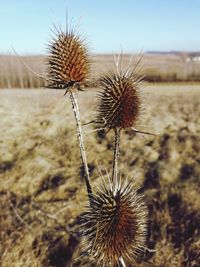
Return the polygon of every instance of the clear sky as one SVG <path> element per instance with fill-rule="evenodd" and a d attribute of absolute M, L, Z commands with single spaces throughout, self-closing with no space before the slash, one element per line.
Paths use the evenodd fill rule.
<path fill-rule="evenodd" d="M 11 53 L 11 45 L 21 54 L 42 54 L 46 53 L 46 46 L 51 35 L 51 30 L 53 23 L 65 27 L 66 8 L 68 10 L 69 16 L 73 19 L 75 25 L 81 17 L 81 31 L 87 38 L 93 53 L 107 53 L 118 52 L 121 46 L 124 52 L 136 52 L 152 50 L 167 51 L 171 50 L 200 51 L 200 0 L 97 0 L 31 0 L 0 0 L 0 53 Z"/>

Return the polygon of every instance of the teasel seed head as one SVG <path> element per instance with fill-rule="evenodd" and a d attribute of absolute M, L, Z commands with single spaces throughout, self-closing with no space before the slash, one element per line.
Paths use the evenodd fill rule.
<path fill-rule="evenodd" d="M 62 89 L 66 89 L 66 90 L 70 87 L 75 87 L 80 90 L 82 85 L 83 86 L 86 84 L 89 77 L 90 69 L 90 65 L 89 54 L 87 46 L 84 39 L 79 35 L 75 33 L 75 30 L 71 30 L 69 29 L 65 32 L 61 30 L 56 29 L 55 33 L 55 37 L 49 45 L 48 67 L 48 71 L 49 81 L 48 88 Z"/>
<path fill-rule="evenodd" d="M 82 240 L 82 246 L 84 251 L 88 252 L 90 256 L 96 260 L 98 266 L 118 266 L 121 258 L 126 262 L 131 263 L 135 260 L 144 247 L 146 238 L 147 218 L 147 209 L 142 199 L 142 196 L 138 194 L 131 182 L 125 181 L 125 182 L 113 185 L 111 183 L 109 186 L 104 183 L 99 190 L 99 191 L 93 194 L 90 204 L 87 209 L 82 218 L 81 232 Z"/>
<path fill-rule="evenodd" d="M 136 121 L 137 121 L 140 114 L 141 101 L 140 98 L 139 90 L 141 86 L 142 78 L 138 73 L 135 68 L 129 66 L 127 70 L 117 69 L 115 73 L 115 71 L 111 71 L 100 78 L 99 83 L 103 90 L 99 94 L 99 101 L 97 110 L 98 110 L 96 122 L 101 124 L 101 128 L 105 128 L 110 129 L 118 127 L 122 129 L 135 126 Z"/>

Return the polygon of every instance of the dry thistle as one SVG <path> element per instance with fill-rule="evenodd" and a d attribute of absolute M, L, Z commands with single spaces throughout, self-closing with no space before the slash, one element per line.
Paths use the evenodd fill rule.
<path fill-rule="evenodd" d="M 123 184 L 119 183 L 110 183 L 108 186 L 104 183 L 96 194 L 93 194 L 90 205 L 86 213 L 83 215 L 81 232 L 82 236 L 82 245 L 85 251 L 89 253 L 90 256 L 94 258 L 99 266 L 117 266 L 125 261 L 131 263 L 135 260 L 139 252 L 143 249 L 146 238 L 147 210 L 145 204 L 143 203 L 142 196 L 138 194 L 131 182 L 123 182 Z"/>
<path fill-rule="evenodd" d="M 110 72 L 102 77 L 100 79 L 100 86 L 104 89 L 99 95 L 98 113 L 97 117 L 96 122 L 101 124 L 101 128 L 114 129 L 115 133 L 115 142 L 114 155 L 112 177 L 112 181 L 117 181 L 118 169 L 118 163 L 120 140 L 120 130 L 129 127 L 133 127 L 139 116 L 140 108 L 140 99 L 139 95 L 138 90 L 140 86 L 142 79 L 138 74 L 136 66 L 137 67 L 140 61 L 136 65 L 134 68 L 131 68 L 131 60 L 129 66 L 124 72 L 122 69 L 122 55 L 119 55 L 118 59 L 116 62 L 116 72 Z"/>
<path fill-rule="evenodd" d="M 77 134 L 79 142 L 81 157 L 85 172 L 85 181 L 89 199 L 92 193 L 92 192 L 86 155 L 84 145 L 82 131 L 81 127 L 79 110 L 77 100 L 75 95 L 74 90 L 75 89 L 81 90 L 81 86 L 85 84 L 88 78 L 90 70 L 90 63 L 88 50 L 86 44 L 84 40 L 80 35 L 76 34 L 74 30 L 71 30 L 66 27 L 66 32 L 56 29 L 55 36 L 53 40 L 49 45 L 48 68 L 49 83 L 48 87 L 58 89 L 66 89 L 65 94 L 69 92 L 73 110 L 76 122 L 77 130 Z"/>
<path fill-rule="evenodd" d="M 138 119 L 140 111 L 140 100 L 139 89 L 141 85 L 142 80 L 141 76 L 137 70 L 140 60 L 138 62 L 135 67 L 131 67 L 131 61 L 128 68 L 123 71 L 121 65 L 122 59 L 122 55 L 119 55 L 118 62 L 116 65 L 116 72 L 112 71 L 105 75 L 101 77 L 99 81 L 103 91 L 99 93 L 99 99 L 97 120 L 96 121 L 101 124 L 102 128 L 107 128 L 108 130 L 117 128 L 122 129 L 129 127 L 133 127 Z M 118 66 L 120 62 L 120 67 Z"/>
<path fill-rule="evenodd" d="M 120 137 L 120 133 L 121 129 L 124 129 L 129 127 L 135 132 L 146 134 L 150 133 L 138 131 L 134 128 L 140 114 L 141 101 L 140 98 L 139 90 L 141 86 L 143 78 L 140 74 L 138 66 L 142 58 L 141 56 L 135 66 L 132 66 L 132 57 L 130 60 L 129 65 L 127 69 L 123 70 L 122 63 L 122 54 L 120 54 L 115 62 L 116 64 L 116 72 L 111 71 L 100 78 L 100 86 L 104 89 L 99 94 L 98 112 L 96 122 L 101 124 L 101 129 L 105 127 L 108 131 L 113 128 L 115 132 L 115 141 L 114 156 L 112 177 L 112 181 L 117 180 L 118 170 L 118 166 L 117 162 L 119 155 Z"/>
<path fill-rule="evenodd" d="M 66 89 L 66 92 L 70 87 L 75 87 L 79 89 L 86 84 L 90 71 L 90 63 L 88 49 L 84 39 L 80 35 L 76 34 L 74 30 L 69 30 L 67 26 L 66 32 L 56 29 L 55 36 L 53 40 L 49 46 L 48 69 L 49 75 L 49 83 L 48 87 L 58 89 Z"/>
<path fill-rule="evenodd" d="M 140 106 L 140 100 L 138 92 L 139 85 L 140 79 L 134 80 L 131 75 L 119 74 L 113 72 L 109 72 L 111 73 L 107 74 L 100 79 L 100 83 L 104 90 L 99 96 L 100 103 L 98 108 L 99 114 L 98 112 L 97 122 L 101 123 L 102 127 L 110 129 L 121 128 L 133 127 L 138 118 L 139 114 Z"/>

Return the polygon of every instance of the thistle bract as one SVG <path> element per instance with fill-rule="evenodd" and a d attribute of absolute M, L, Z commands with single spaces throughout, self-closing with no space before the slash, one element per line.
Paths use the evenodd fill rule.
<path fill-rule="evenodd" d="M 147 210 L 145 205 L 143 202 L 141 197 L 134 188 L 131 182 L 124 182 L 123 185 L 120 184 L 112 186 L 103 185 L 95 195 L 94 193 L 87 211 L 83 216 L 81 229 L 83 249 L 92 257 L 96 259 L 98 266 L 113 266 L 119 263 L 120 258 L 128 262 L 133 262 L 135 257 L 136 257 L 143 247 L 146 239 L 146 232 Z"/>
<path fill-rule="evenodd" d="M 49 46 L 48 67 L 49 82 L 48 87 L 58 89 L 67 89 L 68 87 L 72 87 L 75 85 L 78 89 L 81 85 L 85 85 L 89 75 L 90 69 L 90 63 L 88 51 L 87 47 L 84 40 L 77 34 L 73 31 L 67 31 L 66 33 L 58 30 L 56 33 L 56 35 L 52 41 Z"/>
<path fill-rule="evenodd" d="M 140 96 L 138 90 L 140 87 L 141 78 L 138 77 L 131 72 L 130 73 L 124 72 L 126 73 L 120 72 L 111 72 L 107 74 L 100 78 L 100 84 L 103 90 L 99 95 L 98 113 L 96 122 L 101 124 L 101 126 L 110 129 L 118 127 L 121 128 L 133 127 L 138 119 L 140 112 Z"/>

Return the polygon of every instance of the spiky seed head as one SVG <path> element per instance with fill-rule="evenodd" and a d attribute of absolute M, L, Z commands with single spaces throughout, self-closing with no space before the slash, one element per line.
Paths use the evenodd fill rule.
<path fill-rule="evenodd" d="M 147 214 L 147 210 L 145 204 L 143 203 L 142 196 L 137 193 L 137 191 L 131 183 L 126 181 L 123 185 L 107 186 L 108 185 L 103 184 L 97 193 L 92 196 L 90 204 L 87 209 L 82 218 L 81 235 L 82 233 L 82 246 L 84 251 L 88 252 L 90 256 L 94 258 L 99 266 L 116 266 L 119 262 L 120 258 L 128 262 L 133 262 L 136 258 L 138 254 L 144 247 L 146 236 Z"/>
<path fill-rule="evenodd" d="M 55 36 L 53 40 L 49 45 L 48 67 L 48 71 L 49 81 L 48 87 L 58 89 L 66 89 L 70 87 L 75 86 L 79 89 L 81 85 L 85 85 L 89 75 L 90 69 L 90 64 L 89 55 L 88 51 L 87 46 L 83 38 L 82 38 L 72 30 L 68 30 L 66 33 L 60 30 L 56 30 Z"/>
<path fill-rule="evenodd" d="M 141 83 L 141 79 L 134 71 L 124 71 L 120 70 L 122 71 L 110 72 L 100 78 L 100 86 L 102 87 L 103 91 L 99 93 L 99 98 L 97 118 L 96 121 L 101 124 L 102 127 L 110 129 L 118 127 L 121 128 L 133 127 L 138 119 L 140 112 L 140 108 L 141 104 L 139 90 Z"/>

